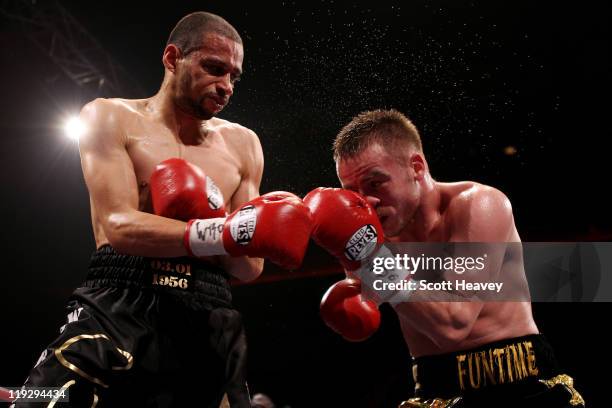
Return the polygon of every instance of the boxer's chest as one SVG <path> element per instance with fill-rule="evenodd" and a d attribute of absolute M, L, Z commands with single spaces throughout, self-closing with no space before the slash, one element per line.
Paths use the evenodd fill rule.
<path fill-rule="evenodd" d="M 140 129 L 131 129 L 128 135 L 128 153 L 133 163 L 139 187 L 140 203 L 140 208 L 145 211 L 150 209 L 149 180 L 157 164 L 169 158 L 178 157 L 198 166 L 210 177 L 211 177 L 220 189 L 227 204 L 241 182 L 241 168 L 240 157 L 226 142 L 225 138 L 231 136 L 212 129 L 203 142 L 197 145 L 186 145 L 182 143 L 166 128 L 159 126 L 145 126 Z"/>

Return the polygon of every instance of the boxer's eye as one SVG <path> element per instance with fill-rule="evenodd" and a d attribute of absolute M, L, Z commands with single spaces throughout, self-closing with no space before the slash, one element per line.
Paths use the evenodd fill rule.
<path fill-rule="evenodd" d="M 223 76 L 225 72 L 224 71 L 221 67 L 211 67 L 208 72 L 215 76 Z"/>
<path fill-rule="evenodd" d="M 224 67 L 214 64 L 208 63 L 204 63 L 203 62 L 202 67 L 205 71 L 214 76 L 222 76 L 226 73 Z"/>

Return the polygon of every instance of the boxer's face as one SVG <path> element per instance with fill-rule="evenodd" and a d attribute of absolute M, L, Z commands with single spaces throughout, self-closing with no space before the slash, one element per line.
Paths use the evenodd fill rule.
<path fill-rule="evenodd" d="M 227 104 L 233 93 L 234 87 L 242 72 L 243 46 L 229 38 L 213 33 L 206 33 L 201 47 L 178 59 L 175 72 L 175 103 L 184 113 L 202 120 L 210 119 L 221 111 Z"/>
<path fill-rule="evenodd" d="M 337 172 L 343 188 L 358 192 L 366 197 L 368 201 L 376 210 L 382 224 L 385 236 L 390 237 L 397 236 L 410 221 L 413 217 L 420 201 L 420 184 L 412 168 L 391 155 L 379 144 L 375 143 L 353 158 L 337 161 Z"/>

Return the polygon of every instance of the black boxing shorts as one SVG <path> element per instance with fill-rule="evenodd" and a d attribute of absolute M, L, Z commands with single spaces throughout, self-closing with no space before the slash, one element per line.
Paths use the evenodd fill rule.
<path fill-rule="evenodd" d="M 520 408 L 543 407 L 557 408 L 584 407 L 584 400 L 573 386 L 573 379 L 560 371 L 551 347 L 543 335 L 537 334 L 499 341 L 468 350 L 446 354 L 420 357 L 413 360 L 413 374 L 415 382 L 415 397 L 401 403 L 400 408 L 522 407 Z"/>
<path fill-rule="evenodd" d="M 23 387 L 62 387 L 68 390 L 69 403 L 60 403 L 57 407 L 218 407 L 225 393 L 232 407 L 250 407 L 246 378 L 246 341 L 240 314 L 233 308 L 227 273 L 215 266 L 192 258 L 157 259 L 117 254 L 110 246 L 103 246 L 92 255 L 87 277 L 82 286 L 76 289 L 69 300 L 67 322 L 60 330 L 60 335 L 43 352 Z M 36 403 L 23 400 L 15 403 L 16 407 L 53 407 L 55 402 Z"/>

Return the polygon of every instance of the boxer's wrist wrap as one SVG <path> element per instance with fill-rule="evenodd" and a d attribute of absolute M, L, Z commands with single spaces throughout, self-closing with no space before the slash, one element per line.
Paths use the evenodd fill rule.
<path fill-rule="evenodd" d="M 224 247 L 222 238 L 224 225 L 226 218 L 213 218 L 209 219 L 196 219 L 190 220 L 187 224 L 184 236 L 184 245 L 190 256 L 198 257 L 202 257 L 218 255 L 226 255 L 227 253 Z"/>
<path fill-rule="evenodd" d="M 374 258 L 393 258 L 394 254 L 384 245 L 382 245 L 366 259 L 362 261 L 362 266 L 357 270 L 351 274 L 360 279 L 363 297 L 374 302 L 379 306 L 384 303 L 388 303 L 394 306 L 401 303 L 409 301 L 413 291 L 407 288 L 400 290 L 374 290 L 376 280 L 382 285 L 387 283 L 398 282 L 412 279 L 411 275 L 406 269 L 400 270 L 396 269 L 390 270 L 386 270 L 381 273 L 374 273 Z"/>

